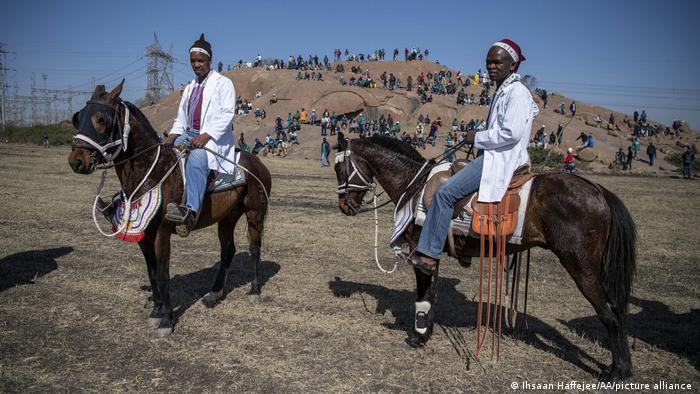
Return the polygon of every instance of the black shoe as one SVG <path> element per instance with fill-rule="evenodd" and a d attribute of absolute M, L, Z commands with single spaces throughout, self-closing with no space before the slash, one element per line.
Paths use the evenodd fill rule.
<path fill-rule="evenodd" d="M 166 219 L 176 224 L 175 229 L 177 234 L 183 237 L 187 237 L 194 228 L 196 223 L 196 213 L 188 207 L 178 205 L 174 203 L 169 203 L 166 208 Z"/>
<path fill-rule="evenodd" d="M 427 275 L 432 275 L 435 271 L 439 262 L 439 260 L 434 259 L 428 256 L 423 255 L 416 252 L 411 259 L 411 263 L 415 268 L 419 270 L 423 273 Z"/>
<path fill-rule="evenodd" d="M 100 197 L 97 198 L 96 206 L 100 213 L 102 213 L 108 222 L 111 223 L 116 212 L 117 205 L 113 199 L 110 203 L 103 202 L 105 201 Z"/>

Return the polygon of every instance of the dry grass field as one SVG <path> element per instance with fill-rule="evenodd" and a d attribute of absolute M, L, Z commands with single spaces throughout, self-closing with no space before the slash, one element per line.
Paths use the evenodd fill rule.
<path fill-rule="evenodd" d="M 68 148 L 0 145 L 0 392 L 106 391 L 277 392 L 511 391 L 510 382 L 595 381 L 600 368 L 611 361 L 603 326 L 551 252 L 534 250 L 529 302 L 529 330 L 521 329 L 504 337 L 498 364 L 487 356 L 473 360 L 478 268 L 464 269 L 450 259 L 441 268 L 435 333 L 426 349 L 408 350 L 402 343 L 412 324 L 414 276 L 410 267 L 403 266 L 390 276 L 377 271 L 372 258 L 373 222 L 371 214 L 348 219 L 337 208 L 335 175 L 315 160 L 263 159 L 273 174 L 272 203 L 262 249 L 263 298 L 255 305 L 245 296 L 250 279 L 244 221 L 237 226 L 237 255 L 226 287 L 228 298 L 211 310 L 199 301 L 211 285 L 219 255 L 215 226 L 196 232 L 184 239 L 174 236 L 171 262 L 172 296 L 180 319 L 172 335 L 162 340 L 146 325 L 148 297 L 145 264 L 137 246 L 102 237 L 93 226 L 90 208 L 100 175 L 74 175 L 67 163 Z M 630 315 L 630 342 L 634 371 L 632 382 L 666 382 L 700 384 L 700 271 L 699 267 L 700 182 L 666 178 L 590 176 L 620 196 L 630 210 L 639 228 L 638 269 Z M 380 212 L 381 242 L 387 244 L 392 210 L 387 207 Z M 382 247 L 381 256 L 385 264 L 391 262 L 391 249 Z M 116 190 L 116 179 L 111 173 L 107 185 Z"/>

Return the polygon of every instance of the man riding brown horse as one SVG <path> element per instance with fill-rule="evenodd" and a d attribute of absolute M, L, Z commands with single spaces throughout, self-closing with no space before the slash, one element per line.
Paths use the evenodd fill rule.
<path fill-rule="evenodd" d="M 250 246 L 250 260 L 253 270 L 249 294 L 251 301 L 259 299 L 262 285 L 260 274 L 260 256 L 264 223 L 268 208 L 272 177 L 264 165 L 255 155 L 242 151 L 238 152 L 238 161 L 233 160 L 234 149 L 228 109 L 221 108 L 230 104 L 231 115 L 233 110 L 233 89 L 231 81 L 210 70 L 210 63 L 200 50 L 191 51 L 193 67 L 202 86 L 198 98 L 202 104 L 200 115 L 188 109 L 200 107 L 197 103 L 183 101 L 171 136 L 163 143 L 147 119 L 136 106 L 120 99 L 124 81 L 108 93 L 102 85 L 98 85 L 87 105 L 73 116 L 73 124 L 76 130 L 73 147 L 68 158 L 70 166 L 76 173 L 91 174 L 99 165 L 114 169 L 121 185 L 122 214 L 116 216 L 124 226 L 117 225 L 116 231 L 108 236 L 118 235 L 130 227 L 134 216 L 140 220 L 142 215 L 131 215 L 130 211 L 149 204 L 140 204 L 144 198 L 152 196 L 155 203 L 139 233 L 131 241 L 138 242 L 146 262 L 153 302 L 153 308 L 148 319 L 160 336 L 172 333 L 177 319 L 171 301 L 169 287 L 170 239 L 178 226 L 171 220 L 166 219 L 163 206 L 171 206 L 170 213 L 182 213 L 180 228 L 187 232 L 218 224 L 218 236 L 221 248 L 221 259 L 210 291 L 201 299 L 206 306 L 213 307 L 226 296 L 226 278 L 235 254 L 234 231 L 238 220 L 245 214 Z M 194 119 L 184 119 L 183 113 L 199 116 L 201 133 L 190 136 L 196 165 L 190 164 L 185 171 L 180 171 L 181 154 L 172 148 L 178 130 L 193 130 Z M 215 189 L 211 169 L 227 171 L 234 167 L 245 172 L 245 177 Z M 110 218 L 116 211 L 113 203 L 102 211 Z M 203 179 L 191 179 L 190 171 L 204 171 Z M 183 199 L 185 178 L 187 181 L 188 197 L 186 205 Z M 204 51 L 203 37 L 194 44 Z M 187 92 L 187 97 L 192 97 L 196 81 Z M 216 159 L 217 166 L 211 165 L 210 152 Z M 98 195 L 93 209 L 101 207 Z M 190 185 L 203 180 L 190 191 Z"/>
<path fill-rule="evenodd" d="M 636 268 L 636 228 L 630 213 L 620 199 L 602 186 L 575 175 L 559 173 L 542 174 L 530 179 L 529 189 L 522 187 L 527 203 L 513 205 L 523 208 L 522 219 L 514 221 L 509 201 L 520 201 L 518 192 L 507 191 L 515 169 L 528 161 L 526 148 L 533 118 L 538 112 L 528 91 L 517 79 L 517 65 L 523 60 L 521 51 L 512 41 L 502 40 L 490 48 L 487 59 L 490 75 L 499 85 L 488 119 L 488 130 L 471 134 L 468 141 L 484 152 L 479 158 L 460 170 L 443 172 L 453 173 L 430 203 L 419 197 L 430 173 L 438 166 L 422 157 L 410 144 L 386 137 L 376 137 L 348 140 L 339 132 L 335 165 L 339 209 L 346 215 L 353 216 L 367 210 L 362 208 L 366 193 L 375 193 L 378 183 L 397 208 L 394 216 L 402 220 L 398 231 L 391 235 L 399 245 L 406 242 L 410 250 L 420 253 L 413 259 L 416 287 L 414 323 L 405 342 L 412 347 L 424 346 L 431 337 L 434 325 L 440 253 L 448 252 L 467 268 L 471 257 L 481 257 L 479 273 L 479 299 L 476 318 L 477 354 L 484 343 L 488 330 L 492 333 L 492 351 L 496 335 L 501 336 L 501 323 L 505 315 L 503 301 L 504 276 L 512 267 L 505 262 L 505 256 L 538 247 L 552 251 L 575 282 L 582 294 L 590 303 L 608 332 L 612 362 L 600 375 L 601 380 L 620 380 L 632 375 L 632 365 L 627 337 L 627 319 L 629 300 Z M 482 196 L 471 202 L 471 213 L 461 207 L 454 213 L 455 201 L 478 187 Z M 447 238 L 451 220 L 455 215 L 472 217 L 470 226 L 464 231 L 452 231 L 453 237 Z M 504 225 L 521 223 L 519 241 L 508 237 L 513 229 Z M 429 205 L 428 220 L 418 224 L 418 208 Z M 514 263 L 513 285 L 517 276 L 519 263 Z M 485 304 L 481 298 L 483 282 L 487 297 Z M 486 324 L 480 311 L 486 306 Z M 496 258 L 484 259 L 485 251 Z M 497 356 L 499 342 L 495 342 Z M 471 231 L 481 235 L 473 237 Z"/>
<path fill-rule="evenodd" d="M 235 89 L 231 80 L 211 69 L 212 51 L 210 43 L 205 40 L 203 33 L 190 49 L 190 62 L 196 77 L 185 87 L 180 102 L 176 119 L 164 144 L 189 144 L 191 148 L 186 166 L 186 184 L 187 190 L 186 203 L 180 205 L 173 203 L 168 204 L 166 218 L 175 223 L 183 223 L 176 227 L 180 236 L 187 236 L 196 223 L 206 189 L 207 179 L 210 169 L 222 173 L 232 174 L 236 171 L 235 162 L 235 144 L 231 126 L 235 107 Z M 221 156 L 226 157 L 228 161 L 222 160 Z M 203 150 L 206 146 L 210 151 Z"/>

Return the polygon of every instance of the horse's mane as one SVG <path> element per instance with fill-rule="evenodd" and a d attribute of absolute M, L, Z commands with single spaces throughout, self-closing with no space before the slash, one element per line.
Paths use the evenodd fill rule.
<path fill-rule="evenodd" d="M 425 158 L 409 144 L 403 141 L 397 139 L 384 136 L 373 136 L 362 140 L 382 147 L 383 147 L 412 160 L 421 163 L 425 161 Z"/>
<path fill-rule="evenodd" d="M 390 157 L 403 161 L 405 166 L 410 167 L 419 167 L 423 168 L 422 173 L 417 176 L 413 183 L 405 192 L 406 197 L 402 200 L 397 208 L 400 209 L 410 200 L 410 198 L 420 191 L 429 174 L 430 170 L 434 164 L 434 161 L 429 162 L 425 169 L 421 165 L 427 161 L 422 155 L 409 144 L 403 141 L 393 138 L 382 136 L 374 136 L 356 141 L 362 141 L 366 143 L 370 146 L 386 149 L 393 153 Z"/>
<path fill-rule="evenodd" d="M 126 101 L 123 101 L 124 103 L 129 109 L 130 114 L 136 118 L 143 128 L 145 132 L 151 134 L 154 138 L 159 139 L 158 133 L 154 129 L 144 114 L 140 110 L 139 108 L 130 102 Z"/>

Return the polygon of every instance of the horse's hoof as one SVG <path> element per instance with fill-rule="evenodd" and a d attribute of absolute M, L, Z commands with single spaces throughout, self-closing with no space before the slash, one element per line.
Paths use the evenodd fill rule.
<path fill-rule="evenodd" d="M 173 333 L 173 328 L 171 327 L 166 327 L 162 328 L 158 328 L 157 330 L 157 333 L 160 338 L 163 338 L 168 336 Z"/>
<path fill-rule="evenodd" d="M 212 308 L 216 306 L 223 298 L 223 290 L 219 290 L 221 291 L 213 292 L 208 292 L 202 299 L 203 304 L 208 308 Z"/>
<path fill-rule="evenodd" d="M 414 335 L 410 335 L 405 339 L 404 344 L 405 347 L 411 349 L 415 349 L 422 348 L 426 345 L 426 340 L 420 336 L 416 334 L 412 334 Z"/>
<path fill-rule="evenodd" d="M 161 320 L 161 318 L 157 318 L 149 317 L 148 320 L 148 324 L 152 329 L 156 329 L 159 327 Z"/>
<path fill-rule="evenodd" d="M 260 300 L 260 294 L 248 294 L 248 298 L 249 302 L 254 303 L 258 303 Z"/>
<path fill-rule="evenodd" d="M 613 365 L 611 365 L 602 370 L 599 376 L 599 381 L 606 382 L 616 382 L 621 381 L 628 377 L 632 375 L 631 371 L 628 369 L 625 371 L 620 370 L 620 369 Z"/>

